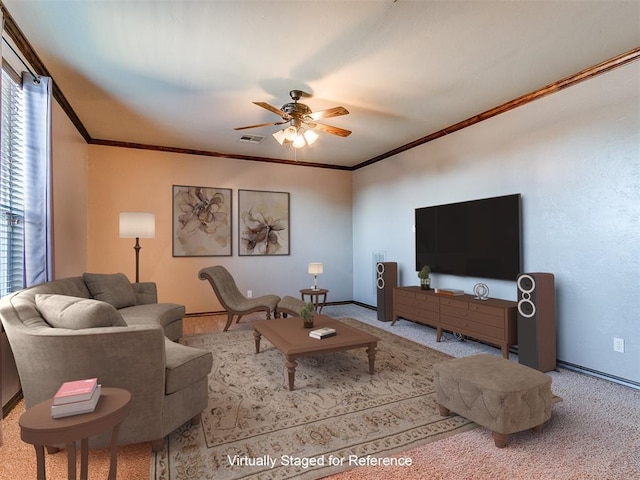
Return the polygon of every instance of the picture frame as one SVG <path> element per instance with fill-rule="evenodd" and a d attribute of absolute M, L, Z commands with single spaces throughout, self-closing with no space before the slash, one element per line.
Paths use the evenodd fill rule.
<path fill-rule="evenodd" d="M 238 251 L 240 256 L 263 256 L 290 255 L 290 194 L 286 192 L 281 192 L 250 190 L 242 190 L 238 191 Z"/>
<path fill-rule="evenodd" d="M 177 185 L 173 185 L 172 196 L 172 255 L 176 257 L 232 256 L 232 190 L 227 188 Z"/>

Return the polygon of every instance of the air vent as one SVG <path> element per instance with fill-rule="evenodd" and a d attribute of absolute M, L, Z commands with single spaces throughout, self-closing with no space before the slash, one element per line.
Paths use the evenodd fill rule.
<path fill-rule="evenodd" d="M 255 143 L 253 144 L 261 143 L 265 138 L 264 136 L 252 135 L 245 134 L 240 137 L 240 141 L 242 142 Z"/>

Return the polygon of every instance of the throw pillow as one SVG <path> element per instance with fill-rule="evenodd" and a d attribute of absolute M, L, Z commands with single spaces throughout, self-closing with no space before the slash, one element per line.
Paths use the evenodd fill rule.
<path fill-rule="evenodd" d="M 122 273 L 108 274 L 83 273 L 83 278 L 93 298 L 110 304 L 117 309 L 126 307 L 136 305 L 136 295 L 132 285 L 126 276 Z"/>
<path fill-rule="evenodd" d="M 36 294 L 35 298 L 36 306 L 47 323 L 53 327 L 58 328 L 78 329 L 117 326 L 127 326 L 122 316 L 113 306 L 107 303 L 91 299 L 54 294 Z"/>

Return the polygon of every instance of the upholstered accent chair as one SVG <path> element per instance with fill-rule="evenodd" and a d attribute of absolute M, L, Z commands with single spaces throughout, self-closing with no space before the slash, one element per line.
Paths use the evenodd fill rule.
<path fill-rule="evenodd" d="M 170 339 L 182 337 L 182 319 L 185 310 L 183 305 L 157 302 L 157 289 L 155 283 L 130 283 L 123 274 L 86 274 L 82 276 L 54 280 L 0 298 L 0 320 L 6 332 L 16 363 L 27 408 L 52 397 L 63 382 L 96 377 L 102 386 L 124 388 L 132 394 L 131 410 L 119 429 L 118 443 L 122 445 L 149 441 L 154 452 L 161 449 L 168 434 L 188 421 L 196 423 L 208 403 L 208 379 L 213 359 L 211 352 L 182 345 Z M 110 445 L 110 433 L 90 438 L 89 445 L 96 448 Z"/>
<path fill-rule="evenodd" d="M 233 277 L 225 267 L 219 265 L 204 268 L 199 271 L 198 277 L 202 280 L 208 280 L 212 287 L 219 301 L 227 312 L 228 316 L 224 331 L 227 331 L 231 325 L 235 316 L 237 316 L 236 323 L 238 323 L 243 315 L 255 312 L 262 311 L 266 311 L 266 319 L 270 319 L 272 314 L 275 310 L 280 299 L 278 295 L 265 295 L 254 298 L 246 298 L 239 290 Z"/>

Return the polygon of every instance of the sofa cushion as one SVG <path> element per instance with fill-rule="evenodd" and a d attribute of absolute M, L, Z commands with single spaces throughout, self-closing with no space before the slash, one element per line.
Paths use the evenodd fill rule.
<path fill-rule="evenodd" d="M 179 391 L 208 376 L 211 370 L 213 362 L 212 352 L 210 352 L 182 345 L 165 338 L 166 366 L 165 393 L 170 394 Z"/>
<path fill-rule="evenodd" d="M 36 294 L 35 298 L 36 306 L 47 323 L 56 328 L 80 329 L 100 327 L 121 326 L 127 326 L 126 322 L 114 307 L 107 303 L 96 300 L 56 294 Z"/>
<path fill-rule="evenodd" d="M 122 273 L 106 274 L 84 273 L 83 278 L 94 299 L 103 301 L 110 304 L 117 309 L 134 305 L 136 304 L 136 295 L 132 285 L 126 276 Z"/>
<path fill-rule="evenodd" d="M 164 329 L 173 322 L 181 320 L 185 314 L 185 306 L 171 303 L 156 303 L 154 304 L 138 305 L 121 309 L 119 312 L 125 320 L 128 325 L 159 325 Z"/>

